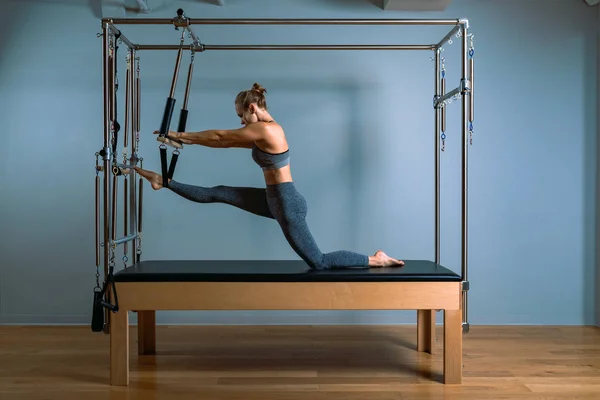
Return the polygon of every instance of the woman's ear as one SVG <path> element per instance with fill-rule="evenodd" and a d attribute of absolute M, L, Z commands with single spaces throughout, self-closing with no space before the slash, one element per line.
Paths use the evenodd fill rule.
<path fill-rule="evenodd" d="M 248 106 L 248 110 L 251 114 L 255 114 L 257 110 L 256 107 L 257 106 L 253 103 L 252 103 Z"/>

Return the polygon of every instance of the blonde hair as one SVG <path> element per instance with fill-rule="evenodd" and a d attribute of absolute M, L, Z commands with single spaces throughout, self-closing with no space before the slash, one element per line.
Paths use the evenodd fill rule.
<path fill-rule="evenodd" d="M 262 108 L 266 110 L 267 108 L 266 99 L 264 94 L 266 93 L 266 89 L 259 84 L 258 83 L 254 83 L 251 89 L 240 91 L 237 96 L 236 95 L 235 104 L 241 106 L 245 111 L 251 103 L 256 103 L 258 107 Z"/>

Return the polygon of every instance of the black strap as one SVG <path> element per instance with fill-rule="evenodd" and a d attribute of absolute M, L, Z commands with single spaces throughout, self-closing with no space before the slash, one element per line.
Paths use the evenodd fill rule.
<path fill-rule="evenodd" d="M 172 179 L 173 177 L 178 158 L 179 154 L 179 152 L 178 150 L 174 150 L 173 153 L 169 167 L 168 174 L 168 179 Z"/>
<path fill-rule="evenodd" d="M 159 146 L 160 152 L 161 164 L 162 172 L 163 186 L 165 189 L 168 185 L 167 164 L 167 150 L 165 145 L 161 144 L 160 148 Z"/>
<path fill-rule="evenodd" d="M 161 144 L 160 149 L 161 166 L 162 174 L 162 183 L 164 188 L 168 187 L 168 181 L 173 178 L 173 177 L 178 159 L 180 153 L 177 149 L 173 151 L 173 153 L 169 164 L 167 169 L 167 151 L 166 146 L 162 145 Z"/>
<path fill-rule="evenodd" d="M 104 328 L 104 308 L 108 309 L 115 313 L 119 311 L 118 295 L 117 294 L 113 273 L 115 267 L 110 266 L 108 275 L 102 288 L 98 287 L 98 286 L 94 288 L 94 294 L 93 309 L 91 325 L 91 330 L 94 332 L 101 332 Z M 114 305 L 105 300 L 107 290 L 109 283 L 111 286 L 114 299 Z"/>
<path fill-rule="evenodd" d="M 100 304 L 104 307 L 116 313 L 119 309 L 117 292 L 113 274 L 114 266 L 109 266 L 109 272 L 102 289 L 102 293 L 106 295 L 107 288 L 110 283 L 115 303 L 114 305 L 104 300 L 100 300 Z"/>
<path fill-rule="evenodd" d="M 103 293 L 100 287 L 96 287 L 98 288 L 94 288 L 93 313 L 92 312 L 91 330 L 94 332 L 102 332 L 104 328 L 104 310 L 102 304 L 101 304 Z"/>

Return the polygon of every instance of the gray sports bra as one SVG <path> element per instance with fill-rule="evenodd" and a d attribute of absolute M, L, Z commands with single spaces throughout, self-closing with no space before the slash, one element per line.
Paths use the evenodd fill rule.
<path fill-rule="evenodd" d="M 264 151 L 254 144 L 252 148 L 252 157 L 255 162 L 264 170 L 269 170 L 278 169 L 283 167 L 289 164 L 290 160 L 289 148 L 286 152 L 276 154 L 270 153 Z"/>
<path fill-rule="evenodd" d="M 286 152 L 276 154 L 268 153 L 262 150 L 255 145 L 252 148 L 252 157 L 255 162 L 264 170 L 269 170 L 278 169 L 283 167 L 289 164 L 290 159 L 289 148 Z"/>

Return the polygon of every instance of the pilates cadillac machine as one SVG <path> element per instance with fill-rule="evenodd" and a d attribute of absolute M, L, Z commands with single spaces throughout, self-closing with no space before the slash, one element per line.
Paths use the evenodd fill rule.
<path fill-rule="evenodd" d="M 467 306 L 468 282 L 468 147 L 472 142 L 474 107 L 473 92 L 474 56 L 473 35 L 469 33 L 469 21 L 463 19 L 189 19 L 180 8 L 175 18 L 102 19 L 99 36 L 102 40 L 104 114 L 103 148 L 96 153 L 96 279 L 91 327 L 93 331 L 110 334 L 110 385 L 129 385 L 129 311 L 138 313 L 138 354 L 153 354 L 156 349 L 156 310 L 417 310 L 417 351 L 433 353 L 435 340 L 435 311 L 443 311 L 443 383 L 458 384 L 462 382 L 462 334 L 469 331 Z M 166 138 L 176 104 L 175 93 L 183 52 L 188 50 L 191 55 L 184 97 L 179 117 L 178 131 L 185 131 L 187 108 L 195 53 L 222 50 L 432 50 L 434 65 L 433 106 L 435 146 L 432 156 L 435 164 L 434 260 L 406 260 L 403 268 L 383 268 L 360 270 L 314 271 L 301 260 L 232 261 L 228 260 L 168 261 L 142 260 L 142 226 L 143 181 L 132 168 L 144 161 L 139 157 L 141 90 L 139 50 L 177 50 L 174 74 L 161 123 L 158 137 L 163 179 L 172 178 L 181 145 Z M 415 45 L 213 45 L 201 43 L 191 25 L 446 25 L 452 28 L 439 43 Z M 462 183 L 461 266 L 460 275 L 440 264 L 440 152 L 444 151 L 446 135 L 446 107 L 457 98 L 462 102 L 461 134 Z M 133 24 L 156 25 L 171 25 L 182 32 L 179 45 L 137 44 L 129 40 L 116 26 Z M 443 46 L 456 36 L 461 42 L 461 77 L 457 87 L 447 92 L 443 52 Z M 126 45 L 125 111 L 122 155 L 117 154 L 121 127 L 118 121 L 117 104 L 118 76 L 117 69 L 119 44 Z M 117 204 L 120 189 L 123 196 L 123 236 L 118 238 Z M 119 245 L 123 247 L 122 254 L 123 269 L 114 272 Z M 167 169 L 167 145 L 174 147 L 171 161 Z M 100 268 L 103 264 L 103 284 L 100 286 Z M 192 42 L 186 44 L 186 33 Z"/>

